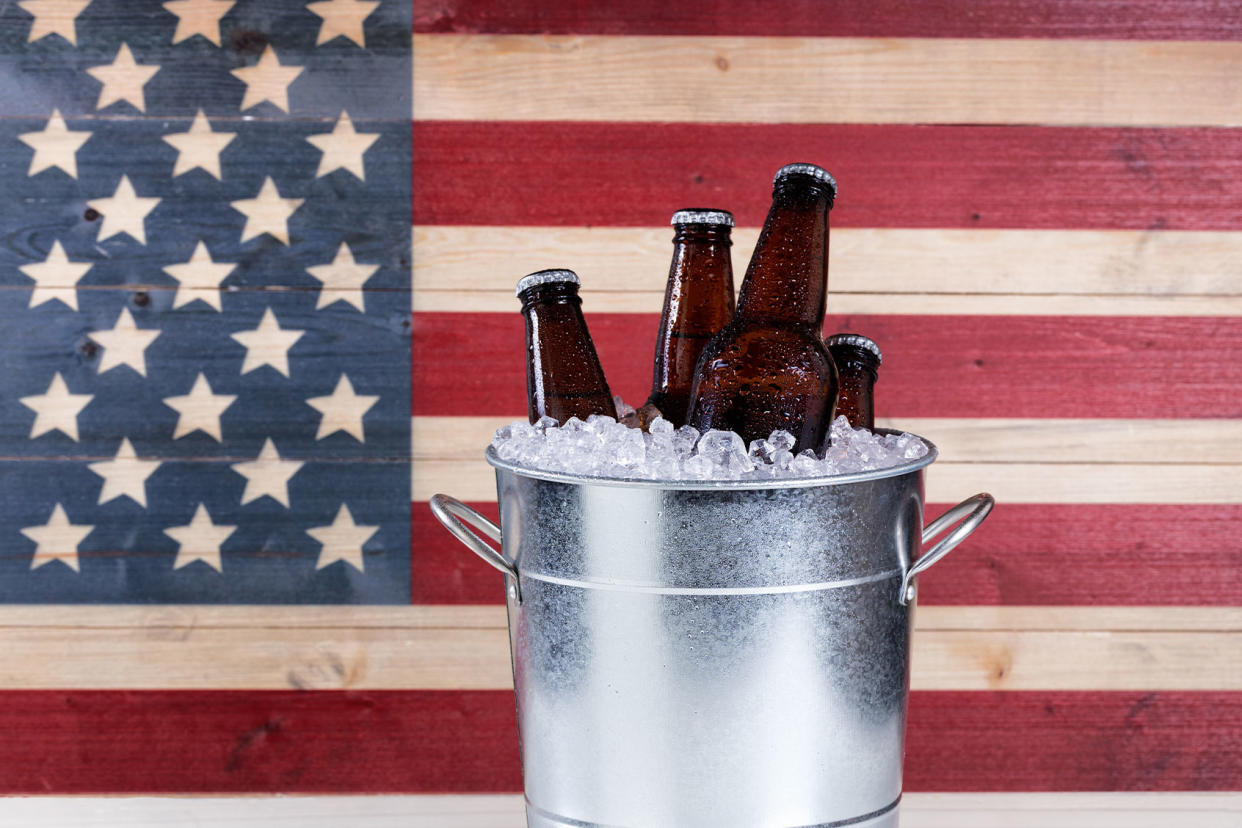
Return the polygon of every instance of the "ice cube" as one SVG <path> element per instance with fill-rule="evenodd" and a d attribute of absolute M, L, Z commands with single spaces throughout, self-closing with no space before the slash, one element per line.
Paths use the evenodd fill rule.
<path fill-rule="evenodd" d="M 713 465 L 710 459 L 702 455 L 696 455 L 684 461 L 683 466 L 687 478 L 692 479 L 706 479 L 712 476 L 713 469 Z"/>
<path fill-rule="evenodd" d="M 617 423 L 616 419 L 610 416 L 597 414 L 590 414 L 584 424 L 588 430 L 598 434 L 605 432 L 609 426 Z"/>
<path fill-rule="evenodd" d="M 777 430 L 772 432 L 766 440 L 771 452 L 783 451 L 791 451 L 796 443 L 796 439 L 793 434 L 785 430 Z"/>
<path fill-rule="evenodd" d="M 675 431 L 674 440 L 674 445 L 679 455 L 684 459 L 690 456 L 700 437 L 700 434 L 697 429 L 687 425 L 679 428 Z"/>
<path fill-rule="evenodd" d="M 672 423 L 662 417 L 657 417 L 651 421 L 648 427 L 648 432 L 654 435 L 661 434 L 666 434 L 671 437 L 676 431 Z"/>

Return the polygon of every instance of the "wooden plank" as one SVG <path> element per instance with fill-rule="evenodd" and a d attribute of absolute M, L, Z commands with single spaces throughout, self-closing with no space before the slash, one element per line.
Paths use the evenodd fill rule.
<path fill-rule="evenodd" d="M 997 294 L 975 295 L 841 293 L 833 291 L 829 303 L 835 314 L 875 315 L 884 314 L 953 316 L 967 315 L 1015 316 L 1019 315 L 1102 316 L 1203 316 L 1242 315 L 1242 298 L 1237 297 L 1064 295 L 1050 296 L 1019 294 Z M 481 291 L 465 289 L 414 291 L 413 304 L 415 312 L 454 312 L 466 308 L 481 312 L 512 312 L 516 306 L 512 290 Z M 588 300 L 593 307 L 616 313 L 647 313 L 663 304 L 663 292 L 602 292 L 592 286 Z"/>
<path fill-rule="evenodd" d="M 662 226 L 674 210 L 687 205 L 711 205 L 732 210 L 741 226 L 761 226 L 770 203 L 770 176 L 790 160 L 808 160 L 827 165 L 842 187 L 831 217 L 833 228 L 971 228 L 1178 230 L 1242 230 L 1242 180 L 1236 174 L 1236 160 L 1242 152 L 1242 129 L 1149 129 L 877 124 L 757 124 L 580 122 L 420 121 L 413 124 L 413 163 L 415 172 L 414 225 Z M 480 210 L 478 193 L 488 193 L 486 210 Z M 730 111 L 750 113 L 733 99 Z M 568 170 L 589 170 L 589 175 L 567 175 Z"/>
<path fill-rule="evenodd" d="M 1000 824 L 1010 828 L 1045 828 L 1054 824 L 1060 828 L 1166 828 L 1170 825 L 1182 824 L 1196 828 L 1233 828 L 1242 817 L 1242 795 L 1233 793 L 1195 794 L 1150 793 L 916 794 L 904 795 L 902 805 L 902 824 L 908 828 L 994 828 Z"/>
<path fill-rule="evenodd" d="M 923 313 L 923 303 L 993 297 L 996 305 L 1029 314 L 1040 313 L 1038 301 L 1065 307 L 1123 307 L 1105 314 L 1124 315 L 1130 307 L 1160 308 L 1166 301 L 1176 315 L 1190 308 L 1205 311 L 1223 301 L 1242 298 L 1242 284 L 1233 264 L 1242 258 L 1242 233 L 1199 231 L 912 229 L 845 227 L 832 232 L 829 306 L 837 313 L 864 302 L 903 302 Z M 585 281 L 584 293 L 594 310 L 653 312 L 662 304 L 671 247 L 669 228 L 589 227 L 509 227 L 432 225 L 413 228 L 413 273 L 416 309 L 514 311 L 513 285 L 519 276 L 560 261 L 573 267 Z M 739 227 L 733 231 L 734 282 L 740 283 L 757 237 L 757 227 Z M 1203 297 L 1203 303 L 1185 303 L 1190 297 Z M 1127 298 L 1152 300 L 1125 303 Z M 880 307 L 879 312 L 904 312 Z"/>
<path fill-rule="evenodd" d="M 0 765 L 0 790 L 6 794 L 169 793 L 282 793 L 509 792 L 521 790 L 512 691 L 37 691 L 0 691 L 7 748 Z"/>
<path fill-rule="evenodd" d="M 861 332 L 881 343 L 885 357 L 876 401 L 879 414 L 894 418 L 1028 418 L 1033 417 L 1125 419 L 1186 418 L 1242 419 L 1242 363 L 1234 357 L 1242 348 L 1242 318 L 963 316 L 844 316 L 829 314 L 824 330 Z M 525 399 L 524 332 L 521 314 L 454 313 L 414 314 L 413 414 L 420 416 L 521 415 Z M 613 393 L 633 402 L 645 399 L 650 388 L 650 356 L 658 326 L 658 314 L 598 314 L 587 305 L 587 322 Z M 1152 364 L 1166 365 L 1176 372 L 1176 381 Z"/>
<path fill-rule="evenodd" d="M 461 35 L 414 35 L 414 118 L 419 119 L 667 122 L 671 121 L 793 123 L 968 123 L 1109 126 L 1236 126 L 1242 124 L 1242 93 L 1232 81 L 1242 70 L 1242 47 L 1234 43 L 971 39 L 768 38 L 761 37 Z"/>
<path fill-rule="evenodd" d="M 922 690 L 1242 690 L 1242 635 L 1235 633 L 1185 633 L 998 631 L 939 631 L 917 632 L 911 648 L 911 687 Z"/>
<path fill-rule="evenodd" d="M 510 689 L 509 640 L 502 609 L 495 607 L 490 627 L 338 627 L 213 625 L 212 611 L 196 612 L 193 626 L 126 625 L 103 609 L 95 610 L 88 624 L 24 622 L 16 626 L 0 625 L 0 640 L 11 657 L 0 676 L 3 689 L 252 690 L 393 690 Z M 967 612 L 956 622 L 950 609 L 941 607 L 939 627 L 919 627 L 912 649 L 911 686 L 918 690 L 1242 690 L 1242 634 L 1235 614 L 1217 610 L 1215 622 L 1205 613 L 1188 621 L 1233 630 L 1162 630 L 1164 610 L 1148 610 L 1147 630 L 1090 629 L 1094 625 L 1134 621 L 1134 610 L 1076 611 L 1083 629 L 1016 629 L 1024 621 L 1057 627 L 1056 610 L 1025 608 L 1006 621 L 1011 629 L 944 629 L 973 621 Z M 1170 613 L 1170 626 L 1180 622 L 1176 613 Z M 479 613 L 466 611 L 466 624 Z"/>
<path fill-rule="evenodd" d="M 1066 605 L 1092 606 L 1125 605 L 1146 608 L 1176 605 L 1182 613 L 1195 605 L 1217 608 L 1237 605 L 1242 589 L 1242 572 L 1237 565 L 1242 545 L 1236 529 L 1242 519 L 1242 505 L 1027 504 L 1002 501 L 975 534 L 919 582 L 920 619 L 925 617 L 930 605 L 979 605 L 972 610 L 984 614 L 994 608 L 1008 613 L 1013 605 L 1047 605 L 1067 614 Z M 502 577 L 458 543 L 435 520 L 425 502 L 415 502 L 411 514 L 413 601 L 434 604 L 483 604 L 504 602 Z M 498 520 L 496 503 L 483 500 L 469 504 L 492 520 Z M 943 512 L 948 505 L 931 502 L 925 510 L 929 519 Z M 1003 630 L 1005 622 L 995 621 L 979 625 Z M 1160 624 L 1171 625 L 1166 614 Z"/>
<path fill-rule="evenodd" d="M 481 0 L 414 0 L 414 31 L 422 33 L 451 32 L 461 33 L 667 35 L 737 35 L 760 36 L 1059 38 L 1170 40 L 1242 40 L 1242 15 L 1236 7 L 1207 0 L 1111 0 L 1107 3 L 1068 3 L 1052 0 L 939 0 L 912 5 L 900 0 L 839 0 L 827 5 L 796 0 L 774 0 L 758 16 L 746 0 L 715 0 L 707 6 L 670 4 L 653 0 L 633 0 L 623 4 L 601 3 L 583 4 L 565 0 L 515 0 L 499 5 Z"/>
<path fill-rule="evenodd" d="M 880 418 L 876 425 L 920 434 L 936 444 L 943 460 L 955 462 L 1110 463 L 1242 464 L 1242 419 L 1116 420 L 1099 419 L 911 418 Z M 490 417 L 414 417 L 412 423 L 413 456 L 417 459 L 479 461 L 497 429 L 523 416 Z"/>
<path fill-rule="evenodd" d="M 502 626 L 485 629 L 315 628 L 281 627 L 276 628 L 60 627 L 0 628 L 0 638 L 11 658 L 0 674 L 0 685 L 8 690 L 31 689 L 282 690 L 502 689 L 512 687 L 507 630 Z"/>
<path fill-rule="evenodd" d="M 507 620 L 502 605 L 323 606 L 295 606 L 125 605 L 107 606 L 55 605 L 0 606 L 0 630 L 142 630 L 153 639 L 188 640 L 200 630 L 212 635 L 227 631 L 280 635 L 289 630 L 298 636 L 311 631 L 404 631 L 414 633 L 430 631 L 489 631 L 506 628 Z M 1185 632 L 1242 633 L 1242 608 L 1227 606 L 926 606 L 921 593 L 914 623 L 919 631 Z"/>
<path fill-rule="evenodd" d="M 0 384 L 17 399 L 45 394 L 58 373 L 72 393 L 95 397 L 78 415 L 77 441 L 60 429 L 30 437 L 37 411 L 20 404 L 0 408 L 0 458 L 112 458 L 122 437 L 129 437 L 140 456 L 149 456 L 151 444 L 166 444 L 182 416 L 164 399 L 190 393 L 191 380 L 174 388 L 164 379 L 171 376 L 193 377 L 202 372 L 214 393 L 238 396 L 217 422 L 230 448 L 202 429 L 180 436 L 168 456 L 183 459 L 253 459 L 270 436 L 280 449 L 293 440 L 315 444 L 314 456 L 358 460 L 408 457 L 409 291 L 369 291 L 365 298 L 372 313 L 366 316 L 350 303 L 338 302 L 316 310 L 318 290 L 230 291 L 221 298 L 225 314 L 200 301 L 174 308 L 173 290 L 79 290 L 77 314 L 52 301 L 28 311 L 22 291 L 0 291 L 0 330 L 4 331 L 6 359 L 0 365 Z M 322 414 L 305 400 L 333 394 L 343 365 L 357 394 L 379 395 L 378 402 L 364 414 L 362 440 L 344 431 L 315 440 Z M 126 312 L 140 331 L 160 331 L 159 335 L 122 362 L 109 357 L 106 333 L 116 328 Z M 145 416 L 120 423 L 96 412 L 116 409 L 120 399 L 141 407 Z M 274 333 L 245 339 L 245 332 L 258 332 L 270 312 L 279 330 L 302 332 L 290 346 Z M 306 392 L 294 393 L 294 382 Z"/>
<path fill-rule="evenodd" d="M 67 7 L 57 10 L 39 6 L 42 17 L 76 16 L 76 42 L 70 45 L 63 36 L 46 39 L 32 31 L 32 15 L 14 3 L 0 7 L 3 76 L 9 80 L 0 91 L 0 110 L 9 115 L 44 115 L 56 104 L 69 111 L 96 109 L 100 86 L 80 69 L 113 62 L 119 43 L 127 42 L 138 65 L 175 66 L 176 71 L 157 72 L 143 88 L 147 113 L 185 112 L 189 99 L 219 101 L 235 115 L 267 119 L 280 118 L 283 112 L 270 104 L 253 106 L 244 94 L 246 87 L 229 70 L 253 65 L 270 45 L 282 65 L 314 66 L 315 78 L 310 84 L 305 71 L 288 86 L 289 109 L 298 117 L 336 117 L 344 104 L 353 115 L 409 118 L 410 10 L 408 3 L 377 7 L 366 17 L 364 47 L 347 53 L 314 47 L 318 20 L 295 4 L 274 2 L 229 11 L 214 28 L 200 12 L 188 12 L 189 29 L 215 33 L 215 44 L 203 36 L 177 41 L 178 17 L 160 8 L 135 9 L 131 6 Z M 73 45 L 73 62 L 46 56 Z M 104 107 L 103 117 L 132 111 L 127 105 Z M 27 46 L 32 33 L 36 42 Z"/>
<path fill-rule="evenodd" d="M 518 792 L 521 786 L 512 693 L 497 691 L 5 691 L 0 696 L 8 748 L 0 764 L 0 789 L 9 794 L 132 793 L 337 793 Z M 907 739 L 905 787 L 910 791 L 1230 791 L 1242 784 L 1242 694 L 1201 692 L 916 692 L 912 694 Z"/>
<path fill-rule="evenodd" d="M 163 138 L 188 131 L 193 117 L 151 118 L 105 113 L 98 117 L 64 113 L 69 129 L 92 133 L 76 154 L 77 181 L 57 169 L 26 177 L 34 151 L 15 136 L 44 129 L 52 103 L 28 119 L 0 119 L 5 141 L 0 157 L 17 181 L 0 211 L 11 236 L 0 250 L 3 287 L 27 288 L 31 281 L 15 268 L 44 261 L 54 242 L 60 243 L 69 260 L 93 265 L 81 278 L 80 290 L 126 286 L 133 290 L 178 284 L 164 268 L 189 261 L 201 240 L 214 262 L 236 265 L 224 278 L 226 304 L 230 293 L 250 287 L 275 287 L 296 291 L 317 291 L 321 285 L 304 267 L 331 263 L 344 241 L 359 263 L 381 265 L 365 286 L 377 292 L 408 289 L 410 176 L 408 107 L 401 121 L 370 120 L 357 108 L 350 112 L 358 143 L 380 136 L 362 155 L 365 178 L 334 194 L 330 189 L 341 174 L 315 176 L 323 152 L 306 139 L 332 131 L 341 109 L 335 109 L 328 120 L 270 120 L 233 111 L 230 118 L 207 112 L 213 131 L 237 135 L 219 154 L 200 150 L 194 158 L 217 168 L 221 181 L 199 166 L 174 174 L 182 153 Z M 88 202 L 113 196 L 124 171 L 139 197 L 161 199 L 137 225 L 145 227 L 146 244 L 135 244 L 128 234 L 99 239 L 106 213 L 88 211 Z M 261 233 L 256 240 L 244 232 L 249 218 L 233 205 L 255 198 L 273 173 L 273 158 L 306 172 L 297 176 L 280 173 L 271 178 L 280 197 L 303 201 L 284 221 L 274 212 L 271 227 L 286 229 L 288 244 Z M 212 186 L 210 199 L 198 194 L 207 181 Z"/>
<path fill-rule="evenodd" d="M 0 817 L 12 828 L 143 828 L 266 828 L 278 824 L 295 824 L 304 828 L 428 828 L 525 828 L 525 804 L 522 795 L 438 795 L 186 797 L 67 797 L 45 796 L 0 800 Z M 909 828 L 993 828 L 1001 824 L 1015 828 L 1045 828 L 1052 821 L 1062 828 L 1161 828 L 1177 823 L 1202 828 L 1235 828 L 1242 811 L 1242 795 L 1230 793 L 1093 793 L 905 794 L 901 806 L 901 823 Z"/>
<path fill-rule="evenodd" d="M 1050 631 L 1095 632 L 1101 631 L 1134 632 L 1156 631 L 1169 632 L 1242 632 L 1242 608 L 1225 606 L 1162 606 L 1142 607 L 1118 606 L 925 606 L 922 584 L 918 608 L 915 615 L 915 626 L 918 631 Z"/>
<path fill-rule="evenodd" d="M 290 456 L 256 462 L 264 432 L 259 430 L 252 455 L 236 457 L 213 446 L 203 456 L 163 459 L 149 457 L 137 440 L 138 460 L 115 467 L 117 451 L 95 459 L 3 459 L 0 467 L 0 602 L 41 603 L 359 603 L 402 604 L 409 603 L 409 537 L 408 460 L 401 458 L 355 458 L 295 459 Z M 356 526 L 375 528 L 364 541 L 317 537 L 306 530 L 328 526 L 344 504 Z M 199 542 L 187 531 L 201 511 L 222 534 Z M 74 528 L 53 536 L 45 534 L 59 513 Z"/>

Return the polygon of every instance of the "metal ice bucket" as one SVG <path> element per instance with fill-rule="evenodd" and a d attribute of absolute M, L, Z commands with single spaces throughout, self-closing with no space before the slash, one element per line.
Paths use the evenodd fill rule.
<path fill-rule="evenodd" d="M 991 495 L 975 494 L 923 529 L 923 470 L 938 454 L 932 445 L 920 460 L 884 471 L 799 480 L 706 482 L 651 482 L 582 477 L 521 468 L 502 461 L 490 448 L 486 459 L 496 468 L 501 527 L 451 497 L 436 494 L 430 504 L 437 517 L 466 546 L 506 575 L 509 627 L 529 827 L 613 828 L 822 828 L 828 826 L 896 827 L 900 799 L 914 579 L 974 531 L 994 505 Z M 951 528 L 945 537 L 919 557 L 920 546 Z M 502 544 L 498 553 L 465 525 Z"/>

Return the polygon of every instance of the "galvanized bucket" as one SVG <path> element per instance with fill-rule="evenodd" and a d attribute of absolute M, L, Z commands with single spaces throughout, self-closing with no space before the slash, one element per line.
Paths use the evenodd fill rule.
<path fill-rule="evenodd" d="M 437 517 L 463 544 L 506 575 L 508 615 L 528 820 L 530 828 L 825 828 L 829 826 L 896 827 L 901 785 L 914 579 L 974 531 L 994 505 L 990 494 L 974 495 L 923 529 L 923 471 L 938 453 L 931 448 L 920 460 L 887 470 L 822 478 L 770 481 L 662 482 L 581 477 L 516 467 L 487 452 L 496 470 L 501 520 L 499 528 L 451 496 L 436 495 L 430 504 Z M 921 545 L 951 529 L 946 536 L 920 557 Z M 479 538 L 466 524 L 502 546 L 499 552 Z"/>

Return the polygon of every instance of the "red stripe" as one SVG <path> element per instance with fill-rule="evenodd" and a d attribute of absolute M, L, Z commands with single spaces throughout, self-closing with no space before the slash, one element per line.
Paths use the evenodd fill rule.
<path fill-rule="evenodd" d="M 1242 319 L 1191 317 L 895 316 L 830 316 L 824 329 L 859 331 L 879 341 L 886 356 L 876 391 L 877 414 L 891 417 L 1242 418 Z M 524 330 L 516 305 L 513 313 L 418 313 L 414 314 L 413 413 L 417 415 L 523 415 L 525 408 Z M 588 323 L 613 392 L 639 404 L 650 389 L 650 357 L 658 324 L 658 314 L 588 314 Z M 584 299 L 587 309 L 592 304 L 588 284 Z"/>
<path fill-rule="evenodd" d="M 693 3 L 670 3 L 665 0 L 634 0 L 584 3 L 571 0 L 508 0 L 504 4 L 483 0 L 414 0 L 414 28 L 415 32 L 598 34 L 621 35 L 696 35 L 890 37 L 1163 39 L 1178 40 L 1242 40 L 1242 6 L 1222 0 L 1114 0 L 1086 2 L 1079 0 L 934 0 L 912 3 L 907 0 L 835 0 L 829 3 L 804 0 L 778 0 L 764 4 L 761 12 L 749 0 L 709 0 Z"/>
<path fill-rule="evenodd" d="M 5 749 L 0 759 L 0 794 L 339 793 L 504 792 L 521 790 L 513 696 L 509 691 L 382 691 L 359 693 L 328 691 L 45 691 L 0 692 L 5 721 Z M 905 785 L 909 791 L 1228 790 L 1242 786 L 1242 693 L 1024 692 L 914 692 L 911 699 Z"/>
<path fill-rule="evenodd" d="M 44 691 L 0 691 L 5 748 L 0 755 L 0 794 L 249 793 L 327 793 L 442 792 L 521 789 L 511 692 L 336 691 Z"/>
<path fill-rule="evenodd" d="M 839 179 L 842 192 L 832 215 L 833 226 L 1185 229 L 1242 230 L 1242 129 L 1059 128 L 1018 126 L 798 125 L 502 122 L 415 122 L 413 128 L 413 220 L 415 224 L 479 225 L 665 225 L 672 211 L 689 203 L 731 209 L 743 225 L 761 225 L 768 207 L 770 175 L 784 163 L 801 159 L 825 164 Z"/>
<path fill-rule="evenodd" d="M 1242 594 L 1242 505 L 1084 505 L 1001 504 L 971 538 L 919 581 L 920 605 L 962 605 L 1233 606 Z M 414 604 L 503 604 L 502 577 L 459 544 L 435 520 L 425 502 L 412 503 L 412 575 Z M 493 520 L 498 519 L 495 502 L 470 504 Z M 947 504 L 930 504 L 925 508 L 929 520 L 947 510 Z"/>
<path fill-rule="evenodd" d="M 1242 785 L 1242 693 L 1210 692 L 1061 692 L 912 692 L 907 741 L 904 788 L 909 791 L 1124 791 L 1233 790 Z"/>

